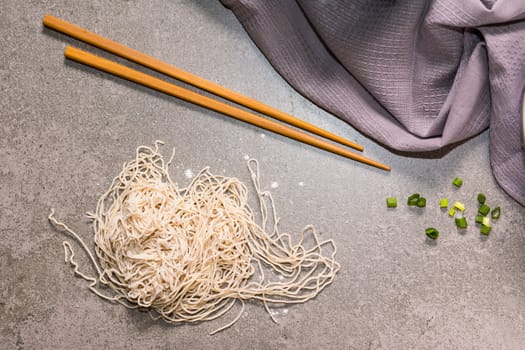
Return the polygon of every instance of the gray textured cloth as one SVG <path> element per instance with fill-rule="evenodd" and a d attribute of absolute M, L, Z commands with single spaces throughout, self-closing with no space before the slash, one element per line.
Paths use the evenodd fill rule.
<path fill-rule="evenodd" d="M 521 104 L 525 81 L 525 0 L 326 0 L 222 0 L 223 4 L 232 10 L 251 37 L 279 73 L 296 89 L 315 103 L 346 121 L 365 134 L 393 149 L 412 152 L 431 151 L 467 139 L 490 127 L 490 157 L 494 176 L 503 189 L 521 204 L 525 206 L 525 159 L 521 130 Z"/>

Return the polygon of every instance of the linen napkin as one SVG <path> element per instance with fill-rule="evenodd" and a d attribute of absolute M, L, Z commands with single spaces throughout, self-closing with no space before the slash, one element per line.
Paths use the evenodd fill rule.
<path fill-rule="evenodd" d="M 501 187 L 521 205 L 525 205 L 525 156 L 522 137 L 521 106 L 525 83 L 525 0 L 245 0 L 222 0 L 223 4 L 232 10 L 247 32 L 277 71 L 298 91 L 313 102 L 349 123 L 358 130 L 389 148 L 401 151 L 415 152 L 434 151 L 477 135 L 489 127 L 491 164 L 494 176 Z"/>

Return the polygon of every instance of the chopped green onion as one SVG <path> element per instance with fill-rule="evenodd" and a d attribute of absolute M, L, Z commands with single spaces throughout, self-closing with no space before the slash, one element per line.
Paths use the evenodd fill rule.
<path fill-rule="evenodd" d="M 440 208 L 448 208 L 448 199 L 446 198 L 442 198 L 440 201 Z"/>
<path fill-rule="evenodd" d="M 461 178 L 457 177 L 452 181 L 454 182 L 452 182 L 454 186 L 458 187 L 458 188 L 462 186 L 463 182 L 463 180 Z"/>
<path fill-rule="evenodd" d="M 463 212 L 464 212 L 465 208 L 465 205 L 464 204 L 459 202 L 455 202 L 454 204 L 454 208 L 455 208 Z"/>
<path fill-rule="evenodd" d="M 426 235 L 430 238 L 433 239 L 437 239 L 439 235 L 439 231 L 437 229 L 433 228 L 427 228 L 425 231 Z"/>
<path fill-rule="evenodd" d="M 480 223 L 480 225 L 483 221 L 484 216 L 480 215 L 476 215 L 475 220 L 476 223 Z"/>
<path fill-rule="evenodd" d="M 501 212 L 501 208 L 499 207 L 497 207 L 492 210 L 491 215 L 492 219 L 499 219 Z"/>
<path fill-rule="evenodd" d="M 449 211 L 449 216 L 452 217 L 455 215 L 455 209 L 456 208 L 452 207 L 451 208 Z"/>
<path fill-rule="evenodd" d="M 480 233 L 486 235 L 488 235 L 491 231 L 492 228 L 489 226 L 482 226 L 480 230 Z"/>
<path fill-rule="evenodd" d="M 479 208 L 478 212 L 484 216 L 486 216 L 490 211 L 490 207 L 485 204 L 482 204 Z"/>
<path fill-rule="evenodd" d="M 457 227 L 463 229 L 467 228 L 468 224 L 467 225 L 467 221 L 465 217 L 459 217 L 461 218 L 456 218 L 455 221 Z"/>
<path fill-rule="evenodd" d="M 424 197 L 420 197 L 417 202 L 416 205 L 416 206 L 421 208 L 426 206 L 426 199 Z"/>
<path fill-rule="evenodd" d="M 486 198 L 486 196 L 482 193 L 478 193 L 477 199 L 480 204 L 485 204 Z"/>
<path fill-rule="evenodd" d="M 390 197 L 386 199 L 386 203 L 388 208 L 396 208 L 397 206 L 397 198 L 395 197 Z"/>
<path fill-rule="evenodd" d="M 410 206 L 416 206 L 420 197 L 421 196 L 417 193 L 416 193 L 414 194 L 413 194 L 408 197 L 407 204 Z"/>
<path fill-rule="evenodd" d="M 482 217 L 482 226 L 490 226 L 488 227 L 492 226 L 490 224 L 490 219 L 487 217 Z"/>

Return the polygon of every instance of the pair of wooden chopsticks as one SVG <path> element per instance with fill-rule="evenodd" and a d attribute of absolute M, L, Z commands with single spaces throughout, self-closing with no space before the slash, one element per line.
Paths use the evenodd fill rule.
<path fill-rule="evenodd" d="M 64 54 L 68 58 L 100 70 L 195 104 L 243 121 L 296 140 L 339 155 L 385 170 L 390 172 L 390 167 L 376 161 L 350 151 L 346 149 L 274 121 L 181 87 L 79 49 L 67 46 Z M 116 55 L 219 96 L 241 105 L 289 124 L 339 143 L 362 151 L 364 147 L 278 110 L 178 68 L 84 29 L 73 24 L 46 14 L 43 19 L 43 25 Z"/>

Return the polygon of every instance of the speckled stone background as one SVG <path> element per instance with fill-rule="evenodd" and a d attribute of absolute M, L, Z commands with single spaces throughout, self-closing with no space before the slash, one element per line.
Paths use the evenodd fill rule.
<path fill-rule="evenodd" d="M 164 0 L 140 1 L 2 1 L 0 15 L 0 256 L 0 349 L 443 349 L 525 349 L 525 210 L 503 193 L 492 178 L 488 157 L 488 131 L 448 151 L 417 157 L 392 153 L 309 102 L 288 86 L 261 55 L 232 14 L 217 1 Z M 245 156 L 260 160 L 263 187 L 272 191 L 281 220 L 281 231 L 296 233 L 306 224 L 315 224 L 323 238 L 335 239 L 342 268 L 332 285 L 313 301 L 275 310 L 279 324 L 274 324 L 260 303 L 249 303 L 238 324 L 212 337 L 207 334 L 235 317 L 235 310 L 222 319 L 199 324 L 175 326 L 149 319 L 149 315 L 101 300 L 87 289 L 87 282 L 73 276 L 73 270 L 63 262 L 62 240 L 71 238 L 53 228 L 46 220 L 51 208 L 89 243 L 93 233 L 84 213 L 95 208 L 98 197 L 105 191 L 123 163 L 133 157 L 137 145 L 151 145 L 156 138 L 166 141 L 165 155 L 175 146 L 177 154 L 172 170 L 173 177 L 181 186 L 189 183 L 188 174 L 209 165 L 214 173 L 238 177 L 251 188 Z M 298 143 L 65 60 L 62 51 L 68 43 L 107 57 L 104 53 L 42 27 L 43 14 L 50 13 L 255 98 L 365 145 L 365 155 L 391 165 L 394 171 L 386 173 Z M 473 224 L 477 191 L 486 192 L 490 204 L 501 206 L 503 215 L 487 238 Z M 460 233 L 448 216 L 437 207 L 441 196 L 466 203 L 471 226 Z M 428 207 L 415 210 L 403 204 L 395 210 L 386 210 L 384 198 L 393 194 L 402 200 L 416 190 L 427 197 Z M 424 228 L 430 226 L 440 229 L 441 236 L 435 243 L 425 239 Z M 85 254 L 75 245 L 83 271 L 93 272 Z M 450 182 L 456 175 L 464 179 L 463 187 L 455 190 Z"/>

